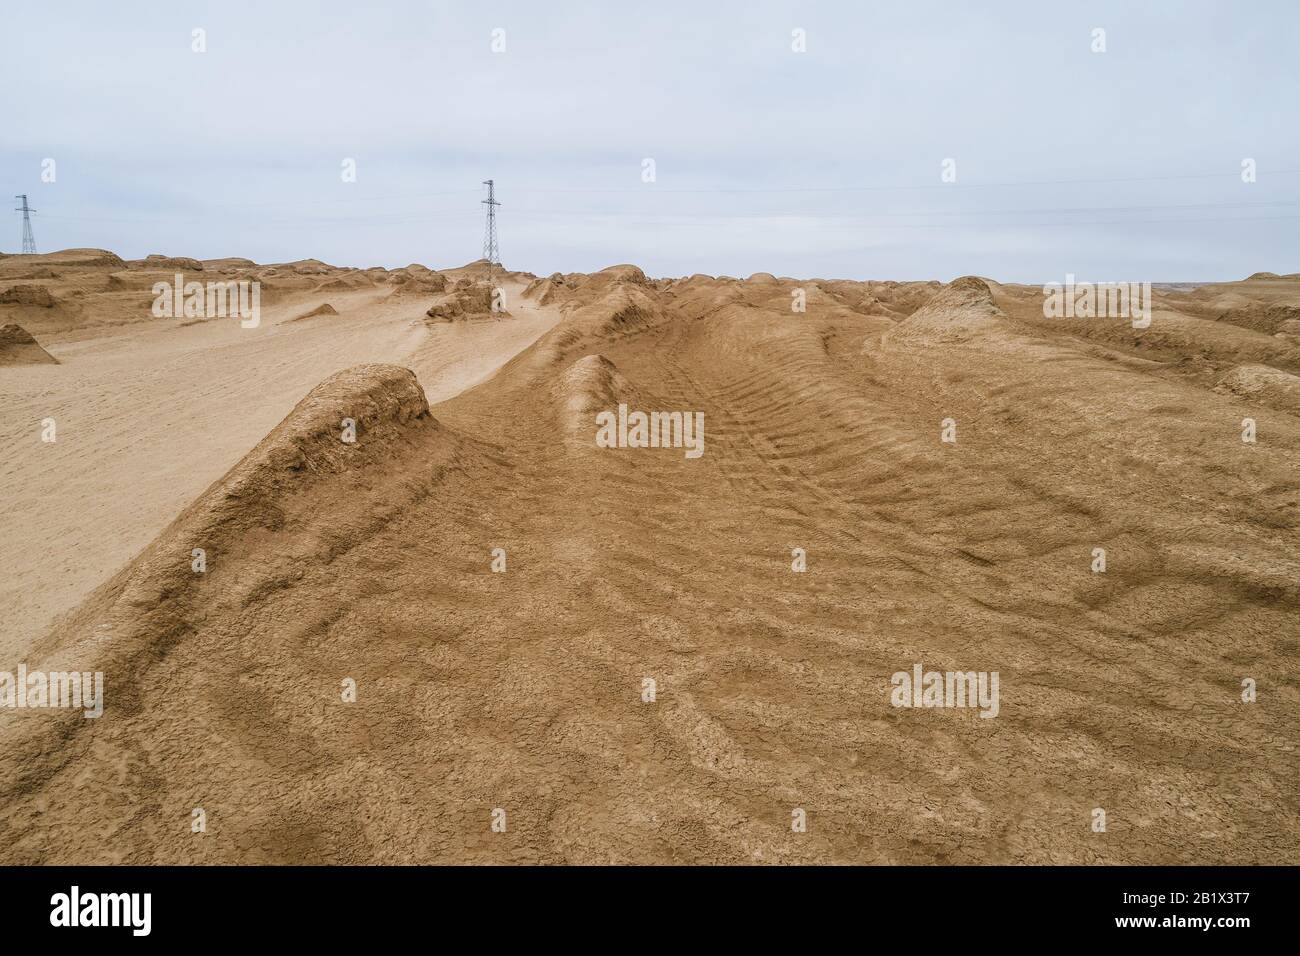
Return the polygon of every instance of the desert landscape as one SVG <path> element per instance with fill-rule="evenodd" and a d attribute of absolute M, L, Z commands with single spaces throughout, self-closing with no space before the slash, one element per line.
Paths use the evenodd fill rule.
<path fill-rule="evenodd" d="M 649 278 L 635 265 L 541 276 L 489 267 L 342 268 L 311 259 L 276 264 L 77 249 L 0 257 L 2 669 L 104 674 L 102 718 L 67 709 L 0 711 L 0 862 L 73 863 L 984 863 L 1185 864 L 1293 862 L 1300 849 L 1300 274 L 1259 273 L 1228 283 L 1155 285 L 1150 320 L 1045 317 L 1043 288 L 972 276 L 924 282 L 709 276 Z M 914 668 L 999 674 L 997 714 L 893 704 L 891 676 Z M 260 283 L 261 320 L 153 315 L 154 287 L 175 277 Z M 598 442 L 598 418 L 624 408 L 701 415 L 700 452 Z"/>

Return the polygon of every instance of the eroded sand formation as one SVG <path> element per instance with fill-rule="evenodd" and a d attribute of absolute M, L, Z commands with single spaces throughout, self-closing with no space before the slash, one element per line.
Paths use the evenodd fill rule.
<path fill-rule="evenodd" d="M 0 326 L 0 365 L 58 364 L 56 359 L 43 349 L 33 336 L 20 326 L 12 323 Z"/>
<path fill-rule="evenodd" d="M 1300 850 L 1297 528 L 1300 524 L 1297 275 L 1157 292 L 1151 327 L 1136 331 L 1126 319 L 1044 319 L 1041 290 L 964 277 L 946 285 L 773 278 L 649 280 L 634 266 L 539 279 L 512 273 L 514 322 L 426 324 L 429 301 L 476 270 L 335 270 L 314 261 L 266 268 L 229 260 L 202 268 L 265 276 L 286 321 L 327 296 L 340 317 L 290 326 L 316 357 L 287 372 L 276 320 L 258 331 L 264 373 L 301 379 L 333 365 L 296 393 L 241 394 L 280 423 L 193 439 L 171 475 L 212 472 L 167 525 L 141 504 L 152 541 L 122 566 L 82 575 L 73 610 L 9 656 L 45 670 L 104 671 L 105 716 L 53 711 L 0 713 L 0 856 L 5 862 L 1286 863 Z M 201 357 L 241 348 L 233 323 L 125 334 L 151 266 L 85 250 L 64 257 L 94 264 L 50 280 L 46 324 L 60 369 L 28 369 L 4 389 L 22 400 L 97 355 L 144 345 L 191 371 Z M 891 674 L 924 668 L 1000 673 L 999 713 L 891 706 Z M 618 407 L 704 413 L 705 449 L 596 447 L 595 414 Z M 450 376 L 431 356 L 468 334 L 496 344 L 500 371 Z M 32 423 L 23 421 L 23 486 L 73 459 L 40 462 Z M 153 337 L 223 335 L 171 353 Z M 92 442 L 96 429 L 69 426 L 57 448 Z M 232 366 L 217 366 L 207 389 L 240 384 Z M 50 520 L 20 530 L 76 537 Z M 152 445 L 136 441 L 137 468 L 149 468 Z M 1245 677 L 1258 682 L 1258 701 L 1242 703 Z M 190 832 L 194 808 L 204 808 L 207 832 Z M 1093 809 L 1106 809 L 1107 832 L 1092 831 Z M 806 811 L 807 832 L 792 832 L 792 810 Z M 792 572 L 793 549 L 806 551 L 807 572 Z M 1257 441 L 1242 442 L 1244 418 L 1256 422 Z"/>

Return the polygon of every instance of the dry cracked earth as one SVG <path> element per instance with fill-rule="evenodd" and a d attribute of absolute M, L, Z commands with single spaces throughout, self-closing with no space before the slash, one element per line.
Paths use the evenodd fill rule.
<path fill-rule="evenodd" d="M 1044 319 L 1042 290 L 969 277 L 943 284 L 713 277 L 650 280 L 634 266 L 543 278 L 507 272 L 508 316 L 433 306 L 484 280 L 482 262 L 456 270 L 344 270 L 311 261 L 260 267 L 245 260 L 125 260 L 95 249 L 0 260 L 1 348 L 4 613 L 0 667 L 104 673 L 104 716 L 68 710 L 0 710 L 0 861 L 7 863 L 1089 863 L 1286 863 L 1300 851 L 1300 563 L 1300 276 L 1261 274 L 1236 283 L 1157 287 L 1150 328 L 1121 319 Z M 149 283 L 194 270 L 263 281 L 263 325 L 151 318 Z M 704 450 L 598 447 L 596 414 L 618 408 L 704 413 Z M 1000 674 L 999 711 L 892 706 L 891 674 L 924 668 Z M 40 441 L 45 418 L 58 422 L 57 442 Z M 342 419 L 356 422 L 356 442 L 341 440 Z"/>

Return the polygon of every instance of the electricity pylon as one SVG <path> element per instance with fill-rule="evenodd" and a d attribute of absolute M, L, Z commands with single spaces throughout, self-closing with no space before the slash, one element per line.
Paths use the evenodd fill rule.
<path fill-rule="evenodd" d="M 21 207 L 16 207 L 14 211 L 21 211 L 23 215 L 22 254 L 36 254 L 36 247 L 30 219 L 30 213 L 36 211 L 29 207 L 27 194 L 22 194 L 14 197 L 22 202 Z"/>
<path fill-rule="evenodd" d="M 499 264 L 499 254 L 495 212 L 495 208 L 501 204 L 494 199 L 494 180 L 488 180 L 482 182 L 489 187 L 487 200 L 481 201 L 487 206 L 482 258 L 486 259 L 488 263 L 489 288 L 492 287 L 495 266 Z"/>

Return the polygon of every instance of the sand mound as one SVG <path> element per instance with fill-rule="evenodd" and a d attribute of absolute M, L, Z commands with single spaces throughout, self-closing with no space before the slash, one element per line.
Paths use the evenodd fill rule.
<path fill-rule="evenodd" d="M 654 310 L 650 304 L 628 296 L 626 301 L 618 306 L 600 325 L 599 332 L 603 335 L 625 333 L 642 330 L 648 327 L 654 318 Z"/>
<path fill-rule="evenodd" d="M 12 305 L 31 306 L 45 308 L 53 308 L 56 304 L 55 298 L 45 286 L 26 284 L 17 284 L 0 293 L 0 305 Z"/>
<path fill-rule="evenodd" d="M 26 269 L 41 265 L 56 265 L 74 267 L 107 267 L 122 268 L 126 265 L 125 261 L 115 254 L 107 250 L 92 248 L 75 248 L 49 253 L 8 257 L 5 262 L 6 267 L 22 267 Z"/>
<path fill-rule="evenodd" d="M 649 285 L 649 281 L 644 273 L 639 267 L 629 264 L 620 264 L 605 268 L 591 275 L 589 280 L 598 285 L 608 282 L 624 282 L 644 286 Z"/>
<path fill-rule="evenodd" d="M 154 649 L 190 628 L 185 611 L 207 578 L 193 572 L 190 556 L 193 548 L 204 548 L 210 566 L 233 566 L 246 560 L 269 571 L 278 559 L 266 553 L 269 537 L 290 532 L 294 517 L 316 512 L 322 500 L 304 501 L 306 494 L 335 500 L 325 485 L 351 473 L 364 484 L 412 429 L 439 428 L 430 415 L 424 392 L 411 370 L 393 365 L 362 365 L 335 374 L 313 389 L 255 448 L 184 511 L 151 546 L 90 599 L 80 612 L 96 619 L 117 616 L 140 628 L 141 640 Z M 47 649 L 53 652 L 85 638 L 83 630 L 75 626 L 56 632 Z M 142 646 L 118 645 L 109 651 L 116 656 L 143 652 Z M 230 582 L 237 591 L 253 585 L 251 578 Z M 349 419 L 354 442 L 344 441 Z"/>
<path fill-rule="evenodd" d="M 114 721 L 86 721 L 79 711 L 60 711 L 37 719 L 0 724 L 0 748 L 23 766 L 21 773 L 4 775 L 0 790 L 10 808 L 15 795 L 58 776 L 73 753 L 92 763 L 99 759 L 87 752 L 95 748 L 109 763 L 128 758 L 135 720 L 146 722 L 168 708 L 168 695 L 152 683 L 154 671 L 182 651 L 187 641 L 203 640 L 214 621 L 255 608 L 345 553 L 429 491 L 438 471 L 456 452 L 456 441 L 431 417 L 422 387 L 409 369 L 388 365 L 363 365 L 337 373 L 315 387 L 265 439 L 191 505 L 138 556 L 31 650 L 45 668 L 105 672 L 114 684 L 106 696 Z M 103 813 L 121 827 L 112 803 L 95 809 L 80 798 L 66 802 L 54 799 L 70 815 Z M 267 634 L 256 639 L 269 661 L 289 652 Z M 193 567 L 195 548 L 205 552 L 206 569 L 200 574 Z M 7 812 L 0 832 L 15 837 Z M 29 858 L 39 859 L 45 850 L 32 845 Z M 165 763 L 166 748 L 152 758 Z"/>
<path fill-rule="evenodd" d="M 898 312 L 892 309 L 882 301 L 874 294 L 868 293 L 855 303 L 850 303 L 850 307 L 855 311 L 868 316 L 898 319 L 905 317 L 903 313 Z"/>
<path fill-rule="evenodd" d="M 1266 304 L 1253 303 L 1229 309 L 1217 315 L 1216 320 L 1266 334 L 1272 335 L 1284 330 L 1288 323 L 1296 323 L 1300 318 L 1300 306 L 1281 304 Z"/>
<path fill-rule="evenodd" d="M 910 315 L 932 300 L 942 288 L 942 284 L 935 282 L 916 282 L 902 283 L 891 281 L 867 283 L 872 295 L 892 311 L 906 315 Z"/>
<path fill-rule="evenodd" d="M 620 285 L 607 290 L 582 290 L 593 297 L 586 303 L 570 310 L 564 319 L 539 340 L 532 353 L 532 358 L 544 366 L 554 366 L 571 360 L 574 354 L 647 332 L 663 319 L 663 313 L 649 296 L 638 287 Z"/>
<path fill-rule="evenodd" d="M 424 392 L 411 370 L 393 365 L 362 365 L 336 373 L 314 388 L 268 436 L 185 512 L 152 550 L 168 551 L 176 538 L 223 543 L 260 525 L 275 527 L 284 517 L 278 502 L 287 494 L 301 494 L 306 486 L 332 474 L 344 473 L 374 459 L 378 449 L 397 438 L 407 428 L 431 420 Z M 187 582 L 188 567 L 183 573 L 146 561 L 160 576 L 139 575 L 140 585 L 128 591 L 148 592 L 174 576 Z M 344 441 L 346 418 L 354 423 L 355 442 Z"/>
<path fill-rule="evenodd" d="M 325 315 L 338 315 L 337 310 L 329 303 L 324 303 L 316 307 L 289 320 L 289 321 L 294 322 L 305 320 L 314 317 Z"/>
<path fill-rule="evenodd" d="M 205 266 L 202 261 L 188 257 L 174 257 L 157 254 L 151 254 L 140 260 L 132 260 L 127 263 L 128 268 L 153 271 L 173 271 L 190 272 L 205 271 Z"/>
<path fill-rule="evenodd" d="M 994 303 L 992 293 L 985 281 L 977 277 L 965 276 L 954 280 L 945 286 L 924 305 L 886 334 L 888 340 L 904 339 L 931 344 L 958 344 L 993 331 L 1003 314 Z"/>
<path fill-rule="evenodd" d="M 455 294 L 439 297 L 426 311 L 426 316 L 437 321 L 450 322 L 465 316 L 465 307 L 461 297 Z"/>
<path fill-rule="evenodd" d="M 557 272 L 547 277 L 535 279 L 526 286 L 522 294 L 524 298 L 532 300 L 543 306 L 550 305 L 576 288 L 576 281 Z"/>
<path fill-rule="evenodd" d="M 201 260 L 206 269 L 219 271 L 232 270 L 248 270 L 260 268 L 254 260 L 242 257 L 223 257 L 221 258 Z"/>
<path fill-rule="evenodd" d="M 1215 385 L 1215 391 L 1233 394 L 1252 401 L 1293 412 L 1300 412 L 1300 377 L 1268 366 L 1258 365 L 1243 365 L 1232 369 Z"/>
<path fill-rule="evenodd" d="M 105 287 L 107 291 L 113 292 L 129 290 L 138 290 L 142 291 L 151 290 L 155 277 L 145 275 L 115 272 L 108 275 Z"/>
<path fill-rule="evenodd" d="M 964 308 L 979 307 L 994 309 L 992 291 L 985 279 L 973 276 L 965 276 L 953 280 L 940 290 L 930 304 L 939 307 L 960 307 Z"/>
<path fill-rule="evenodd" d="M 424 392 L 411 370 L 393 365 L 362 365 L 336 373 L 314 388 L 268 436 L 181 515 L 135 567 L 122 600 L 140 609 L 148 609 L 157 598 L 192 582 L 189 566 L 177 567 L 172 559 L 177 548 L 188 554 L 187 543 L 203 541 L 226 553 L 232 540 L 259 527 L 278 528 L 284 520 L 283 499 L 288 495 L 301 495 L 309 485 L 370 463 L 407 428 L 432 422 Z M 345 419 L 353 421 L 355 442 L 345 441 Z"/>
<path fill-rule="evenodd" d="M 477 283 L 486 282 L 490 271 L 493 281 L 496 285 L 508 281 L 521 281 L 526 283 L 536 278 L 533 274 L 511 270 L 498 263 L 491 267 L 486 259 L 477 259 L 463 266 L 439 270 L 438 274 L 453 280 L 461 280 Z"/>
<path fill-rule="evenodd" d="M 467 280 L 457 280 L 453 286 L 453 290 L 438 297 L 426 312 L 426 316 L 440 322 L 448 322 L 465 319 L 478 318 L 511 318 L 508 310 L 492 311 L 493 291 L 484 283 L 474 283 Z"/>
<path fill-rule="evenodd" d="M 389 281 L 395 286 L 395 292 L 424 294 L 431 293 L 441 293 L 447 290 L 448 284 L 446 276 L 424 269 L 421 271 L 396 270 L 391 276 Z"/>
<path fill-rule="evenodd" d="M 552 391 L 557 403 L 561 423 L 567 434 L 591 444 L 596 428 L 594 417 L 597 412 L 616 409 L 619 403 L 633 401 L 634 391 L 613 362 L 600 354 L 590 354 L 574 362 L 558 376 Z"/>
<path fill-rule="evenodd" d="M 658 406 L 627 379 L 614 362 L 600 354 L 587 354 L 555 373 L 549 391 L 553 404 L 554 416 L 569 450 L 599 450 L 594 440 L 598 429 L 597 414 L 604 412 L 617 414 L 621 403 L 633 409 Z"/>
<path fill-rule="evenodd" d="M 0 365 L 58 364 L 57 360 L 47 352 L 27 331 L 17 324 L 7 324 L 0 328 Z"/>

